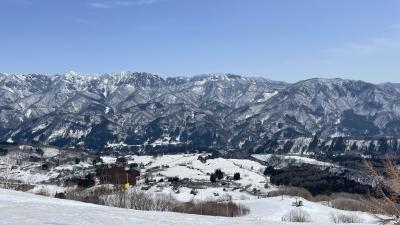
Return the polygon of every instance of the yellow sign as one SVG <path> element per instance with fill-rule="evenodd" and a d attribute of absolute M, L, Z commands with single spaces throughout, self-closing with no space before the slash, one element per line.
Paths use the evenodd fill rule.
<path fill-rule="evenodd" d="M 127 190 L 129 188 L 129 184 L 128 173 L 126 173 L 126 182 L 123 186 L 123 189 Z"/>
<path fill-rule="evenodd" d="M 129 183 L 125 183 L 123 186 L 123 187 L 126 191 L 129 187 Z"/>

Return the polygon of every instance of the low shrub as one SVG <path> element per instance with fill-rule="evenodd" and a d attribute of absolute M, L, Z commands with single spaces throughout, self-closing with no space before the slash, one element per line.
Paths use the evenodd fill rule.
<path fill-rule="evenodd" d="M 40 190 L 35 194 L 42 196 L 50 197 L 50 195 L 48 191 L 49 190 L 42 189 Z"/>
<path fill-rule="evenodd" d="M 173 210 L 175 212 L 193 214 L 204 215 L 215 216 L 234 217 L 243 216 L 249 214 L 250 210 L 246 207 L 231 201 L 223 202 L 211 202 L 213 201 L 201 202 L 203 201 L 198 202 L 190 201 L 192 202 L 182 203 L 178 204 Z"/>
<path fill-rule="evenodd" d="M 34 185 L 28 184 L 21 184 L 19 185 L 14 189 L 18 191 L 26 192 L 34 188 Z"/>
<path fill-rule="evenodd" d="M 171 194 L 153 193 L 146 192 L 136 189 L 131 189 L 127 191 L 120 188 L 112 188 L 103 186 L 87 189 L 78 188 L 72 191 L 65 193 L 65 198 L 68 199 L 91 203 L 113 207 L 126 208 L 149 211 L 170 211 L 182 213 L 197 214 L 204 215 L 217 216 L 234 217 L 246 215 L 249 213 L 249 209 L 239 204 L 233 203 L 231 197 L 227 195 L 225 196 L 221 196 L 217 201 L 191 202 L 186 202 L 182 203 L 177 201 L 175 197 Z"/>
<path fill-rule="evenodd" d="M 368 209 L 363 201 L 354 199 L 351 199 L 340 197 L 331 201 L 331 207 L 343 210 L 350 211 L 368 211 Z"/>
<path fill-rule="evenodd" d="M 348 214 L 340 213 L 331 213 L 330 216 L 332 222 L 336 224 L 351 223 L 362 223 L 363 221 L 360 217 L 353 213 Z"/>
<path fill-rule="evenodd" d="M 280 196 L 284 195 L 291 196 L 301 197 L 308 200 L 313 200 L 313 195 L 307 190 L 303 188 L 295 187 L 284 187 L 277 190 L 273 191 L 272 191 L 268 193 L 268 197 L 273 197 Z"/>
<path fill-rule="evenodd" d="M 114 191 L 113 189 L 106 186 L 99 186 L 101 187 L 90 188 L 92 189 L 87 189 L 81 188 L 79 187 L 73 190 L 71 190 L 65 193 L 65 198 L 68 199 L 73 200 L 90 203 L 102 205 L 106 205 L 102 197 L 113 193 Z"/>
<path fill-rule="evenodd" d="M 311 221 L 310 215 L 305 211 L 301 209 L 298 208 L 296 209 L 291 210 L 282 217 L 282 221 L 285 222 L 307 222 Z"/>
<path fill-rule="evenodd" d="M 331 201 L 335 199 L 341 198 L 357 200 L 361 200 L 365 197 L 363 196 L 358 194 L 354 194 L 342 192 L 338 192 L 337 194 L 336 192 L 328 195 L 322 194 L 321 194 L 314 196 L 314 201 L 318 202 L 327 201 Z"/>

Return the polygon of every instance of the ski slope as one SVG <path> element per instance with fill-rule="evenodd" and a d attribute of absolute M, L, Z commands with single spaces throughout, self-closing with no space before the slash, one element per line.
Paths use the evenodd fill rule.
<path fill-rule="evenodd" d="M 286 222 L 280 222 L 281 216 L 291 209 L 290 203 L 292 199 L 286 198 L 282 201 L 280 197 L 257 200 L 250 200 L 240 202 L 250 207 L 251 212 L 248 216 L 233 218 L 205 216 L 164 212 L 149 212 L 107 207 L 72 201 L 39 196 L 27 193 L 19 192 L 8 190 L 0 189 L 0 224 L 15 225 L 25 224 L 36 225 L 46 225 L 50 224 L 59 225 L 87 225 L 91 224 L 102 225 L 129 225 L 133 224 L 152 225 L 245 225 L 294 224 Z M 304 208 L 310 214 L 312 222 L 302 224 L 331 224 L 328 218 L 329 212 L 338 210 L 332 209 L 321 205 L 317 203 L 311 203 L 306 201 Z M 373 217 L 363 213 L 357 213 L 366 224 L 373 224 Z"/>

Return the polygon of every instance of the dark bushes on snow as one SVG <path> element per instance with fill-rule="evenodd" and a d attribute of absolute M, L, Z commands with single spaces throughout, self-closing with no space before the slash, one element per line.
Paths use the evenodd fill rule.
<path fill-rule="evenodd" d="M 60 193 L 56 193 L 54 197 L 57 198 L 62 199 L 66 199 L 66 197 L 65 193 L 61 192 Z"/>
<path fill-rule="evenodd" d="M 49 165 L 47 163 L 43 163 L 45 164 L 42 164 L 41 169 L 44 170 L 49 170 Z"/>
<path fill-rule="evenodd" d="M 95 185 L 95 176 L 92 174 L 87 174 L 85 177 L 81 178 L 74 178 L 74 179 L 69 181 L 69 182 L 74 183 L 78 185 L 78 187 L 85 188 L 91 187 Z"/>
<path fill-rule="evenodd" d="M 168 177 L 168 182 L 179 182 L 179 177 L 170 177 L 169 179 Z"/>
<path fill-rule="evenodd" d="M 278 171 L 276 170 L 275 170 L 273 166 L 268 166 L 264 171 L 264 175 L 269 176 L 273 175 Z"/>
<path fill-rule="evenodd" d="M 0 156 L 6 156 L 8 153 L 8 149 L 0 148 Z"/>

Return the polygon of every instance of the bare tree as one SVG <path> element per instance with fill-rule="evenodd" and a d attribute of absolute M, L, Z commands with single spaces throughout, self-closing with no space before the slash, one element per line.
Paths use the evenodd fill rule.
<path fill-rule="evenodd" d="M 385 179 L 376 185 L 376 190 L 381 197 L 381 200 L 377 199 L 371 199 L 366 201 L 366 205 L 371 208 L 371 211 L 375 213 L 375 215 L 381 224 L 395 223 L 393 225 L 400 225 L 400 207 L 398 203 L 399 198 L 400 194 L 400 169 L 393 161 L 389 156 L 384 156 L 383 163 L 384 175 L 379 174 L 376 168 L 366 161 L 365 164 L 368 169 L 374 176 L 378 177 L 382 177 Z"/>
<path fill-rule="evenodd" d="M 361 218 L 354 213 L 346 214 L 337 212 L 335 213 L 330 213 L 330 215 L 331 221 L 335 223 L 335 224 L 352 223 L 362 223 L 363 221 Z"/>
<path fill-rule="evenodd" d="M 4 157 L 2 161 L 2 167 L 0 168 L 0 172 L 1 176 L 0 177 L 2 180 L 3 184 L 3 188 L 8 189 L 9 187 L 10 177 L 11 175 L 12 165 L 10 157 Z"/>
<path fill-rule="evenodd" d="M 311 221 L 310 215 L 305 211 L 301 209 L 297 208 L 298 209 L 293 209 L 291 210 L 282 217 L 281 220 L 285 222 L 307 222 Z"/>

